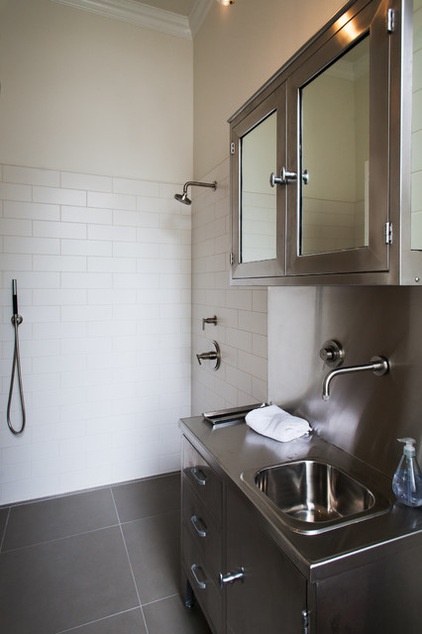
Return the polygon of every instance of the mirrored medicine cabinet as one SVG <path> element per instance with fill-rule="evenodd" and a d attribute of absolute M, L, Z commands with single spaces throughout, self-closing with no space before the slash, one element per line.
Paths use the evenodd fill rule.
<path fill-rule="evenodd" d="M 422 274 L 422 0 L 352 0 L 285 65 L 229 120 L 231 133 L 232 284 L 419 284 Z"/>

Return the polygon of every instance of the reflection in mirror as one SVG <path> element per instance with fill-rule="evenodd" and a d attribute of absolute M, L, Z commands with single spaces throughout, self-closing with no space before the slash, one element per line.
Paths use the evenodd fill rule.
<path fill-rule="evenodd" d="M 241 141 L 241 179 L 240 258 L 240 262 L 249 262 L 276 258 L 276 190 L 270 187 L 269 176 L 276 168 L 276 135 L 277 115 L 274 111 L 243 137 Z"/>
<path fill-rule="evenodd" d="M 412 147 L 411 188 L 411 248 L 414 250 L 422 250 L 422 0 L 414 0 L 413 5 L 413 53 L 412 102 L 412 132 L 411 141 Z"/>
<path fill-rule="evenodd" d="M 300 256 L 368 246 L 368 193 L 369 171 L 369 37 L 367 36 L 323 72 L 301 89 L 301 102 L 302 132 L 301 173 L 308 169 L 309 183 L 301 182 L 301 223 Z"/>

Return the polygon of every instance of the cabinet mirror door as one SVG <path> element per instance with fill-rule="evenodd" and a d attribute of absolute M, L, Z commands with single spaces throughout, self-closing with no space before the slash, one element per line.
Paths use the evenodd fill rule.
<path fill-rule="evenodd" d="M 300 175 L 286 184 L 289 241 L 287 255 L 289 274 L 315 274 L 386 270 L 388 263 L 385 235 L 388 218 L 389 116 L 388 110 L 389 68 L 389 36 L 386 26 L 387 2 L 382 2 L 377 11 L 370 5 L 361 10 L 355 17 L 344 24 L 328 42 L 294 72 L 288 82 L 288 111 L 293 114 L 292 133 L 288 140 L 288 170 Z"/>
<path fill-rule="evenodd" d="M 283 274 L 284 270 L 282 243 L 284 239 L 283 223 L 280 222 L 280 207 L 284 204 L 277 189 L 270 184 L 270 174 L 276 172 L 284 149 L 284 89 L 277 90 L 250 112 L 232 131 L 232 147 L 234 151 L 232 165 L 233 251 L 234 259 L 233 278 L 273 276 Z"/>

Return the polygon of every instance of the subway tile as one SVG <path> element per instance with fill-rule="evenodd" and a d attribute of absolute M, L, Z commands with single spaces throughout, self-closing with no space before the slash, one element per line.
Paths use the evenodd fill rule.
<path fill-rule="evenodd" d="M 134 211 L 127 211 L 115 210 L 113 213 L 113 223 L 120 226 L 143 227 L 159 227 L 160 223 L 160 220 L 156 212 L 155 213 L 150 211 L 146 212 Z"/>
<path fill-rule="evenodd" d="M 75 272 L 71 273 L 63 272 L 61 277 L 62 281 L 62 288 L 112 288 L 113 279 L 112 275 L 108 273 L 97 272 Z"/>
<path fill-rule="evenodd" d="M 34 202 L 45 203 L 49 203 L 62 205 L 85 206 L 86 204 L 86 192 L 78 190 L 48 187 L 33 187 L 33 198 Z"/>
<path fill-rule="evenodd" d="M 7 201 L 19 201 L 28 202 L 32 200 L 32 186 L 28 185 L 13 184 L 7 183 L 0 183 L 0 199 Z"/>
<path fill-rule="evenodd" d="M 33 334 L 35 339 L 45 340 L 75 338 L 79 338 L 86 335 L 86 324 L 74 322 L 72 323 L 66 323 L 58 322 L 53 324 L 49 323 L 37 323 L 33 325 Z M 45 346 L 50 350 L 51 343 Z"/>
<path fill-rule="evenodd" d="M 259 313 L 248 311 L 239 310 L 239 329 L 246 330 L 258 334 L 266 335 L 267 330 L 267 315 L 264 313 Z"/>
<path fill-rule="evenodd" d="M 60 207 L 59 205 L 17 201 L 4 201 L 4 217 L 15 218 L 21 218 L 31 220 L 45 220 L 58 221 L 60 217 Z"/>
<path fill-rule="evenodd" d="M 120 241 L 134 242 L 136 239 L 136 231 L 131 227 L 96 225 L 88 225 L 88 239 L 95 240 Z"/>
<path fill-rule="evenodd" d="M 86 190 L 91 190 L 97 192 L 112 192 L 113 180 L 111 177 L 104 176 L 70 172 L 61 172 L 60 176 L 61 178 L 61 186 L 64 188 Z"/>
<path fill-rule="evenodd" d="M 113 253 L 113 242 L 90 240 L 79 240 L 61 239 L 61 253 L 64 255 L 75 255 L 98 256 L 111 256 Z"/>
<path fill-rule="evenodd" d="M 110 209 L 88 207 L 78 207 L 63 205 L 61 208 L 61 216 L 63 221 L 68 222 L 82 222 L 94 224 L 106 224 L 108 225 L 112 223 L 112 210 Z"/>
<path fill-rule="evenodd" d="M 84 322 L 95 321 L 106 321 L 112 319 L 112 307 L 104 305 L 98 306 L 91 306 L 87 305 L 83 306 L 75 306 L 61 306 L 61 314 L 62 320 L 66 322 L 73 321 L 80 321 Z"/>
<path fill-rule="evenodd" d="M 119 273 L 134 273 L 136 270 L 136 261 L 132 258 L 92 257 L 88 257 L 88 272 Z"/>
<path fill-rule="evenodd" d="M 160 221 L 160 214 L 166 211 L 163 207 L 163 203 L 162 199 L 158 198 L 147 197 L 141 196 L 143 197 L 138 196 L 137 200 L 137 204 L 136 208 L 139 213 L 146 212 L 144 213 L 154 214 Z M 174 218 L 177 214 L 173 214 Z"/>
<path fill-rule="evenodd" d="M 113 191 L 118 194 L 129 194 L 133 195 L 157 197 L 160 195 L 160 185 L 155 182 L 145 181 L 133 179 L 117 178 L 113 178 Z"/>
<path fill-rule="evenodd" d="M 61 255 L 59 258 L 53 255 L 33 255 L 33 269 L 36 271 L 56 271 L 58 270 L 62 272 L 81 272 L 86 271 L 87 265 L 86 257 L 79 256 Z"/>
<path fill-rule="evenodd" d="M 101 193 L 97 192 L 88 192 L 88 198 L 87 207 L 101 207 L 109 209 L 136 210 L 136 196 L 133 195 L 123 194 Z"/>
<path fill-rule="evenodd" d="M 52 170 L 16 166 L 4 165 L 3 170 L 3 178 L 5 182 L 16 183 L 54 187 L 58 187 L 60 184 L 60 176 L 58 171 Z"/>
<path fill-rule="evenodd" d="M 33 292 L 33 305 L 56 305 L 60 306 L 65 305 L 81 305 L 86 303 L 86 290 L 64 289 L 35 289 Z"/>
<path fill-rule="evenodd" d="M 86 236 L 86 225 L 78 223 L 50 222 L 51 221 L 33 221 L 33 232 L 34 236 L 53 238 L 57 238 L 78 239 L 83 240 Z"/>
<path fill-rule="evenodd" d="M 240 390 L 246 393 L 250 394 L 251 392 L 252 380 L 251 375 L 244 371 L 234 367 L 226 367 L 226 378 L 229 383 Z"/>
<path fill-rule="evenodd" d="M 9 235 L 10 236 L 32 236 L 32 223 L 30 220 L 22 219 L 2 218 L 0 221 L 0 234 L 3 236 Z"/>
<path fill-rule="evenodd" d="M 13 253 L 32 254 L 49 254 L 58 255 L 60 252 L 60 242 L 56 239 L 35 237 L 13 236 L 4 236 L 4 248 L 5 252 Z"/>

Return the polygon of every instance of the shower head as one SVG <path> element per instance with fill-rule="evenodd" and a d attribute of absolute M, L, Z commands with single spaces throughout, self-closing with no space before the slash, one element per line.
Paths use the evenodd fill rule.
<path fill-rule="evenodd" d="M 175 194 L 174 198 L 178 201 L 182 203 L 187 205 L 191 205 L 191 201 L 187 196 L 187 192 L 184 191 L 182 194 Z"/>
<path fill-rule="evenodd" d="M 182 203 L 187 205 L 191 205 L 191 201 L 187 195 L 187 190 L 189 186 L 196 186 L 213 188 L 215 190 L 217 186 L 217 181 L 209 182 L 189 181 L 184 184 L 182 194 L 175 194 L 174 198 L 178 201 Z"/>

